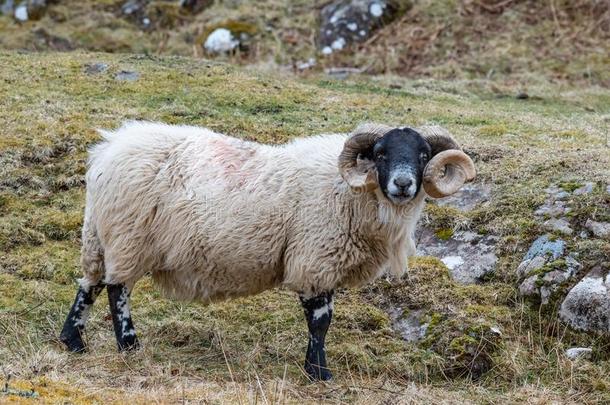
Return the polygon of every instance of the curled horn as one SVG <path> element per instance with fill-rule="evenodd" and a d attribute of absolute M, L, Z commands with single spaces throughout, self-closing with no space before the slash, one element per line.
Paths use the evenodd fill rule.
<path fill-rule="evenodd" d="M 434 198 L 440 198 L 448 196 L 458 191 L 464 183 L 473 180 L 476 175 L 476 170 L 472 161 L 461 149 L 457 143 L 445 129 L 437 126 L 426 126 L 417 129 L 426 140 L 432 148 L 432 158 L 425 167 L 423 177 L 423 185 L 424 189 L 428 195 Z"/>
<path fill-rule="evenodd" d="M 344 180 L 354 189 L 359 190 L 373 190 L 378 186 L 376 171 L 373 162 L 361 158 L 360 155 L 371 147 L 372 147 L 376 140 L 394 128 L 379 124 L 364 124 L 355 129 L 346 141 L 338 160 L 339 171 Z"/>

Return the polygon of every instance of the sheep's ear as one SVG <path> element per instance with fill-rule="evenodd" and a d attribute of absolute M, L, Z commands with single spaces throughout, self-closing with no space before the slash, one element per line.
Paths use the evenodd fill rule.
<path fill-rule="evenodd" d="M 378 187 L 378 183 L 377 174 L 374 162 L 362 156 L 372 149 L 376 141 L 394 128 L 385 125 L 368 123 L 361 125 L 355 129 L 345 142 L 343 149 L 339 157 L 338 163 L 340 174 L 352 189 L 359 191 L 368 191 L 373 190 Z"/>

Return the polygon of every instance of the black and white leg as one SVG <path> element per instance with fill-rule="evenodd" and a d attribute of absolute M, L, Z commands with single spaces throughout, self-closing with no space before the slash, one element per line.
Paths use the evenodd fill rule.
<path fill-rule="evenodd" d="M 332 378 L 332 374 L 327 367 L 325 347 L 325 337 L 331 322 L 333 309 L 333 291 L 306 298 L 301 296 L 301 303 L 304 309 L 309 331 L 309 340 L 305 363 L 305 370 L 313 380 L 328 380 Z"/>
<path fill-rule="evenodd" d="M 79 287 L 75 300 L 67 317 L 60 335 L 60 339 L 67 347 L 71 352 L 83 352 L 85 349 L 85 344 L 83 340 L 84 331 L 91 307 L 105 286 L 102 282 L 98 284 L 87 288 Z"/>
<path fill-rule="evenodd" d="M 139 344 L 130 314 L 130 290 L 123 284 L 108 284 L 107 287 L 109 303 L 117 344 L 119 351 L 134 350 L 138 348 Z"/>

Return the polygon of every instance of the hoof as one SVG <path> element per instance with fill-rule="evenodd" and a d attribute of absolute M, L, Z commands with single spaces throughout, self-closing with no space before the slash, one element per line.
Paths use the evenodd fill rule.
<path fill-rule="evenodd" d="M 120 342 L 117 343 L 119 352 L 132 352 L 137 351 L 140 347 L 139 341 L 136 335 L 132 336 L 134 337 L 129 337 Z"/>
<path fill-rule="evenodd" d="M 63 342 L 69 351 L 76 353 L 82 353 L 86 351 L 86 347 L 82 339 L 80 332 L 78 330 L 74 330 L 76 331 L 71 333 L 67 332 L 62 332 L 59 338 L 61 342 Z"/>
<path fill-rule="evenodd" d="M 312 381 L 328 381 L 332 379 L 332 373 L 328 369 L 328 368 L 316 366 L 316 365 L 307 364 L 305 367 L 305 370 Z"/>

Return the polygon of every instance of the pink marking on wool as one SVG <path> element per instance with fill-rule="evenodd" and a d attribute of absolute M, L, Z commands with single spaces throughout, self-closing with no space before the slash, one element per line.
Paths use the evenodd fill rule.
<path fill-rule="evenodd" d="M 243 170 L 243 166 L 250 160 L 255 153 L 255 149 L 238 140 L 228 139 L 215 139 L 210 142 L 211 148 L 211 153 L 212 157 L 219 165 L 229 188 L 233 189 L 243 187 L 246 182 L 253 177 L 253 173 L 247 170 Z"/>

